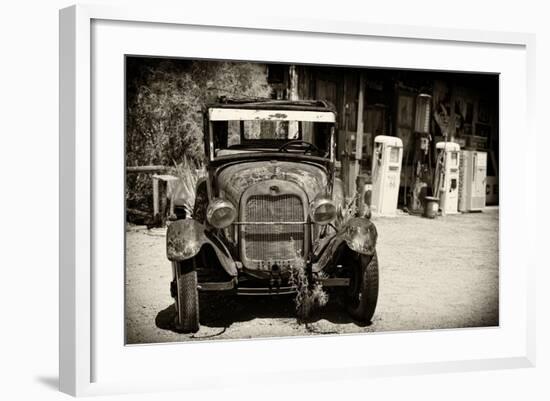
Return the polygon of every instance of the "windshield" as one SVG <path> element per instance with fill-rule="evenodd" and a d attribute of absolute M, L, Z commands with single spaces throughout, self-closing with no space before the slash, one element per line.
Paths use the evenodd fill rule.
<path fill-rule="evenodd" d="M 288 121 L 249 120 L 245 121 L 242 121 L 242 127 L 240 127 L 240 121 L 229 121 L 229 146 L 241 143 L 241 136 L 244 141 L 251 140 L 280 140 L 299 139 L 300 135 L 300 124 L 296 121 Z"/>
<path fill-rule="evenodd" d="M 230 120 L 210 120 L 210 129 L 212 138 L 213 157 L 221 157 L 227 155 L 245 152 L 280 152 L 299 153 L 326 158 L 330 158 L 331 138 L 334 133 L 334 113 L 318 113 L 306 116 L 314 121 L 309 121 L 290 119 L 291 113 L 277 111 L 267 115 L 266 119 L 257 118 L 253 119 L 244 119 L 258 116 L 250 116 L 248 112 L 241 116 L 233 112 L 231 116 L 237 118 Z"/>

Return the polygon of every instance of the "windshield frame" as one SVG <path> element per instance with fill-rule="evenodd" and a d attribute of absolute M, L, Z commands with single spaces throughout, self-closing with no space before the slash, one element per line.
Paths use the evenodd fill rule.
<path fill-rule="evenodd" d="M 309 159 L 313 158 L 317 161 L 328 162 L 334 163 L 335 159 L 336 114 L 334 111 L 324 110 L 320 111 L 318 110 L 272 109 L 228 108 L 212 107 L 207 109 L 207 128 L 205 146 L 207 158 L 211 164 L 213 162 L 234 161 L 240 158 L 247 159 L 254 158 L 254 155 L 260 157 L 266 153 L 273 157 L 290 154 L 300 158 Z M 293 121 L 302 122 L 325 123 L 330 125 L 330 135 L 328 147 L 327 157 L 309 155 L 304 153 L 297 153 L 278 152 L 275 147 L 268 149 L 260 147 L 255 152 L 254 147 L 250 147 L 251 152 L 243 152 L 239 154 L 216 156 L 213 122 L 246 121 Z M 280 141 L 283 144 L 292 140 L 288 138 L 288 141 Z"/>

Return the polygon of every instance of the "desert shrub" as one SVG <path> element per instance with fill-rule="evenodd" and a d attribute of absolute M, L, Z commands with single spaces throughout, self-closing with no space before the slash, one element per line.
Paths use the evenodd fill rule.
<path fill-rule="evenodd" d="M 194 163 L 200 163 L 203 158 L 203 126 L 202 111 L 205 105 L 215 101 L 219 96 L 238 97 L 267 97 L 270 91 L 267 81 L 265 65 L 249 63 L 156 59 L 131 57 L 127 61 L 126 136 L 126 166 L 155 165 L 170 166 L 180 164 L 185 156 Z M 129 174 L 127 178 L 126 197 L 129 206 L 145 209 L 149 209 L 152 202 L 151 176 L 144 174 Z"/>
<path fill-rule="evenodd" d="M 340 228 L 346 224 L 349 220 L 357 215 L 357 207 L 356 203 L 358 195 L 357 192 L 352 199 L 347 202 L 344 199 L 342 202 L 337 208 L 337 212 L 336 217 L 334 225 L 338 228 Z"/>
<path fill-rule="evenodd" d="M 297 291 L 295 298 L 296 311 L 299 319 L 302 320 L 307 320 L 312 314 L 315 309 L 322 307 L 328 303 L 328 295 L 324 290 L 320 283 L 309 283 L 308 277 L 303 259 L 297 251 L 297 255 L 291 267 L 290 272 L 289 284 L 296 287 Z"/>
<path fill-rule="evenodd" d="M 171 171 L 172 174 L 179 178 L 180 187 L 180 192 L 178 197 L 185 201 L 184 208 L 187 216 L 192 217 L 196 196 L 196 190 L 198 181 L 205 176 L 206 172 L 204 168 L 201 164 L 194 161 L 189 156 L 184 156 L 182 162 L 176 165 Z"/>

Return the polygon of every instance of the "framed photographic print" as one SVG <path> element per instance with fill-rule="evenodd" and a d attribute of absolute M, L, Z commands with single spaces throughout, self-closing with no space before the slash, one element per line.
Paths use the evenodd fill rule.
<path fill-rule="evenodd" d="M 359 380 L 385 375 L 533 366 L 535 348 L 532 237 L 535 218 L 526 193 L 515 188 L 517 182 L 531 183 L 532 148 L 515 146 L 514 131 L 532 139 L 533 39 L 532 35 L 371 25 L 366 23 L 243 17 L 228 24 L 221 15 L 203 16 L 139 8 L 117 9 L 101 6 L 73 6 L 60 12 L 60 213 L 60 388 L 73 395 L 201 388 L 207 383 L 222 387 L 238 386 L 242 374 L 260 383 L 350 377 Z M 490 127 L 482 142 L 473 135 L 470 127 Z M 487 182 L 499 185 L 498 195 L 486 198 Z M 302 356 L 291 363 L 282 354 Z"/>

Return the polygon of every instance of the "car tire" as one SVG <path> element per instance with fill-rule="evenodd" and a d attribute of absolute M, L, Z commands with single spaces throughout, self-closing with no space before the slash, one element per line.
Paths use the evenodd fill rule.
<path fill-rule="evenodd" d="M 198 286 L 197 273 L 191 263 L 177 262 L 176 271 L 176 310 L 177 312 L 175 324 L 177 330 L 186 333 L 193 333 L 198 331 L 200 327 L 199 320 L 199 305 Z"/>
<path fill-rule="evenodd" d="M 363 323 L 370 323 L 374 314 L 376 308 L 378 297 L 379 278 L 378 261 L 376 251 L 372 256 L 362 255 L 358 255 L 358 257 L 354 262 L 356 266 L 351 278 L 350 289 L 347 295 L 347 309 L 352 318 Z"/>

